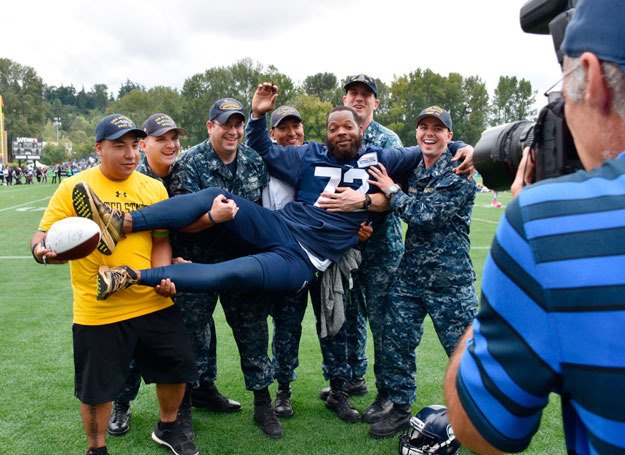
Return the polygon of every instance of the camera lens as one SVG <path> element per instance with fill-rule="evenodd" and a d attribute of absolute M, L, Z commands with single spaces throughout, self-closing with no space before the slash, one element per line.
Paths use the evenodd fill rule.
<path fill-rule="evenodd" d="M 474 148 L 474 163 L 477 170 L 483 178 L 483 184 L 490 189 L 499 191 L 509 189 L 514 179 L 520 161 L 522 157 L 523 147 L 535 123 L 528 120 L 521 120 L 488 129 L 484 131 Z"/>

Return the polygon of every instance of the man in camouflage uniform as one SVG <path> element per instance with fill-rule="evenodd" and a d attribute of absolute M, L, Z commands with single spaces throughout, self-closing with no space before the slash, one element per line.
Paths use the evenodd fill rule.
<path fill-rule="evenodd" d="M 215 333 L 212 315 L 219 297 L 239 350 L 246 388 L 254 392 L 254 417 L 256 422 L 268 436 L 276 438 L 282 436 L 282 430 L 273 410 L 268 388 L 273 381 L 273 367 L 267 353 L 268 340 L 267 309 L 256 302 L 257 297 L 235 292 L 178 295 L 175 302 L 180 305 L 196 351 L 200 380 L 191 394 L 194 407 L 215 407 L 215 390 L 214 381 L 216 376 Z M 226 98 L 217 101 L 211 108 L 207 125 L 209 138 L 193 147 L 182 155 L 174 166 L 170 187 L 172 195 L 190 193 L 211 187 L 221 188 L 251 201 L 260 202 L 262 188 L 267 185 L 268 176 L 264 163 L 254 150 L 242 143 L 245 117 L 241 103 L 234 99 Z M 220 262 L 231 258 L 237 253 L 227 239 L 218 239 L 201 232 L 196 234 L 176 233 L 173 243 L 175 254 L 195 262 L 206 263 Z M 228 400 L 216 402 L 221 411 L 236 411 L 240 409 L 239 403 Z M 229 256 L 224 252 L 223 243 L 228 243 Z"/>
<path fill-rule="evenodd" d="M 374 358 L 379 358 L 379 341 L 384 318 L 385 310 L 383 306 L 388 289 L 392 281 L 404 250 L 401 224 L 398 216 L 393 212 L 386 211 L 372 215 L 373 235 L 362 247 L 362 260 L 359 270 L 355 275 L 354 284 L 346 310 L 349 362 L 351 369 L 351 380 L 347 388 L 351 395 L 360 395 L 368 393 L 364 377 L 368 364 L 366 353 L 367 335 L 367 319 L 368 317 L 374 341 Z M 364 132 L 363 146 L 377 146 L 382 148 L 403 147 L 402 143 L 396 133 L 373 120 L 374 112 L 379 105 L 378 88 L 375 79 L 363 74 L 347 78 L 344 87 L 346 93 L 343 99 L 344 105 L 354 108 L 361 118 Z M 363 414 L 363 420 L 367 422 L 372 411 L 380 411 L 377 398 L 373 405 L 368 407 Z M 319 397 L 327 396 L 329 389 L 323 389 Z M 382 401 L 382 407 L 390 408 L 388 401 Z M 378 369 L 374 363 L 374 370 L 377 378 Z"/>
<path fill-rule="evenodd" d="M 411 415 L 411 404 L 416 398 L 415 386 L 416 366 L 415 352 L 422 336 L 424 319 L 429 313 L 438 336 L 448 356 L 452 354 L 458 341 L 472 321 L 478 306 L 473 284 L 475 276 L 470 257 L 470 223 L 476 188 L 474 181 L 455 174 L 451 153 L 447 146 L 453 134 L 451 118 L 448 112 L 435 105 L 422 111 L 417 118 L 417 140 L 423 154 L 423 160 L 408 179 L 408 188 L 406 194 L 390 179 L 384 170 L 370 171 L 376 182 L 372 183 L 379 187 L 390 200 L 392 209 L 408 224 L 405 251 L 386 302 L 388 308 L 383 328 L 382 357 L 375 360 L 381 364 L 377 378 L 379 388 L 386 391 L 393 406 L 371 425 L 370 436 L 377 438 L 388 437 L 409 426 Z"/>

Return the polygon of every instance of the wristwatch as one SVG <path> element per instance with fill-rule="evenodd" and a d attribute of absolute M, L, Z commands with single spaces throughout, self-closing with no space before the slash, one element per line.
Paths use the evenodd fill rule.
<path fill-rule="evenodd" d="M 365 198 L 363 202 L 363 207 L 361 207 L 365 210 L 368 210 L 370 207 L 372 203 L 370 196 L 367 194 L 365 194 Z"/>
<path fill-rule="evenodd" d="M 385 193 L 386 197 L 390 200 L 394 194 L 395 195 L 398 191 L 399 192 L 401 188 L 400 187 L 398 184 L 392 184 L 386 189 Z"/>

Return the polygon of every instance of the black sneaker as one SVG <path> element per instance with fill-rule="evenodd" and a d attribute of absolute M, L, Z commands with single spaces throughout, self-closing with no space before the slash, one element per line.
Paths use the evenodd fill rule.
<path fill-rule="evenodd" d="M 206 409 L 214 412 L 227 413 L 237 412 L 241 410 L 241 405 L 240 403 L 225 396 L 220 393 L 214 383 L 208 383 L 206 384 L 202 384 L 199 388 L 192 390 L 191 397 L 192 405 L 197 408 Z"/>
<path fill-rule="evenodd" d="M 98 197 L 88 184 L 82 182 L 75 185 L 72 194 L 72 200 L 73 206 L 78 216 L 90 219 L 100 227 L 101 237 L 97 247 L 98 251 L 106 255 L 111 255 L 114 250 L 116 245 L 123 234 L 122 230 L 123 226 L 124 216 L 123 212 L 109 208 Z"/>
<path fill-rule="evenodd" d="M 369 432 L 370 436 L 377 439 L 390 437 L 403 430 L 409 428 L 412 415 L 411 406 L 394 404 L 390 411 L 380 420 L 372 424 Z"/>
<path fill-rule="evenodd" d="M 355 423 L 360 421 L 360 413 L 349 403 L 347 394 L 342 390 L 331 390 L 331 391 L 326 402 L 326 408 L 333 410 L 340 419 L 348 423 Z"/>
<path fill-rule="evenodd" d="M 94 448 L 89 448 L 87 452 L 87 455 L 109 455 L 108 451 L 106 446 L 102 447 Z"/>
<path fill-rule="evenodd" d="M 346 386 L 346 390 L 349 396 L 358 396 L 367 394 L 368 390 L 365 379 L 364 377 L 357 377 L 347 382 Z M 326 401 L 330 393 L 330 387 L 325 387 L 320 390 L 319 397 L 321 400 Z"/>
<path fill-rule="evenodd" d="M 107 428 L 107 434 L 114 436 L 120 436 L 126 434 L 129 430 L 129 423 L 131 414 L 130 407 L 130 403 L 125 403 L 114 401 Z"/>
<path fill-rule="evenodd" d="M 275 439 L 282 437 L 283 431 L 281 426 L 275 414 L 270 401 L 267 403 L 254 403 L 254 420 L 263 432 L 268 436 Z"/>
<path fill-rule="evenodd" d="M 393 404 L 388 398 L 385 394 L 378 392 L 378 393 L 373 403 L 364 410 L 362 417 L 362 421 L 366 423 L 372 424 L 382 419 L 385 415 L 389 413 L 393 406 Z"/>
<path fill-rule="evenodd" d="M 114 293 L 120 290 L 125 289 L 132 285 L 138 284 L 138 275 L 136 271 L 130 267 L 126 266 L 112 267 L 100 266 L 98 271 L 97 288 L 97 300 L 105 300 Z"/>
<path fill-rule="evenodd" d="M 294 412 L 292 408 L 291 399 L 291 390 L 289 384 L 285 385 L 280 385 L 277 392 L 274 409 L 275 414 L 279 417 L 285 418 L 289 418 L 293 416 Z"/>
<path fill-rule="evenodd" d="M 169 424 L 164 424 L 162 421 L 157 423 L 151 436 L 154 441 L 162 445 L 168 446 L 175 455 L 198 455 L 199 452 L 193 441 L 190 440 L 183 432 L 177 421 Z"/>

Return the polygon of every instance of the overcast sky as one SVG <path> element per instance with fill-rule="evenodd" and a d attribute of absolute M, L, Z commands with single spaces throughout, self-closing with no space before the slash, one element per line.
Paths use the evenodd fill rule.
<path fill-rule="evenodd" d="M 251 0 L 105 1 L 58 0 L 50 1 L 17 0 L 3 2 L 0 12 L 0 56 L 34 68 L 47 85 L 71 85 L 88 90 L 96 83 L 103 83 L 116 95 L 120 85 L 128 79 L 148 88 L 159 85 L 181 88 L 186 78 L 215 66 L 227 66 L 247 56 L 266 67 L 271 64 L 299 84 L 306 76 L 321 72 L 331 72 L 341 79 L 351 74 L 366 73 L 387 83 L 418 68 L 431 70 L 445 76 L 450 72 L 458 72 L 465 76 L 478 76 L 485 82 L 491 96 L 500 75 L 527 78 L 537 92 L 537 105 L 544 105 L 542 92 L 559 78 L 560 72 L 550 36 L 523 34 L 519 24 L 519 10 L 526 0 L 310 0 Z"/>

